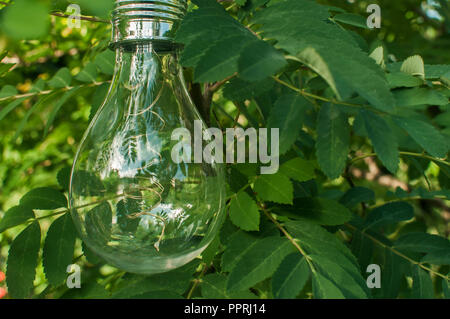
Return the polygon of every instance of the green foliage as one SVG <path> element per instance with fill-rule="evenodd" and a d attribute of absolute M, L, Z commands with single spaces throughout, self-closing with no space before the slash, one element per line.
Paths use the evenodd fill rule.
<path fill-rule="evenodd" d="M 0 270 L 5 271 L 9 298 L 368 298 L 450 298 L 449 285 L 450 246 L 444 212 L 448 210 L 450 195 L 450 165 L 448 161 L 450 131 L 448 42 L 449 16 L 444 7 L 434 7 L 444 19 L 431 19 L 414 0 L 396 1 L 383 0 L 383 27 L 378 31 L 366 28 L 366 1 L 356 4 L 330 1 L 285 0 L 193 1 L 175 37 L 184 46 L 180 56 L 191 96 L 208 123 L 217 127 L 278 128 L 280 135 L 280 170 L 274 174 L 259 174 L 259 166 L 252 164 L 228 165 L 227 219 L 213 242 L 199 257 L 184 267 L 159 275 L 143 276 L 126 273 L 109 266 L 77 239 L 75 227 L 69 213 L 67 195 L 72 161 L 77 143 L 105 97 L 114 68 L 114 52 L 106 49 L 111 28 L 101 19 L 107 18 L 113 1 L 78 1 L 87 20 L 81 21 L 81 30 L 69 29 L 62 15 L 71 1 L 17 1 L 0 6 L 0 133 L 2 137 L 0 145 L 0 241 L 1 245 Z M 86 215 L 92 222 L 129 229 L 137 226 L 126 218 L 130 207 L 122 201 L 117 204 L 118 218 L 113 220 L 110 205 L 102 201 Z M 80 264 L 83 274 L 82 289 L 68 289 L 65 284 L 68 264 Z M 381 289 L 368 289 L 366 268 L 371 264 L 381 265 Z M 79 172 L 73 179 L 97 186 L 99 197 L 106 186 L 87 172 Z M 106 228 L 102 240 L 109 240 L 111 229 Z M 412 15 L 406 23 L 398 22 Z M 422 22 L 416 16 L 423 12 Z"/>

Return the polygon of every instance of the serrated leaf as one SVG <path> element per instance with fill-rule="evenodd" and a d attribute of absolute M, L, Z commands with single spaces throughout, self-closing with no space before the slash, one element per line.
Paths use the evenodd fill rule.
<path fill-rule="evenodd" d="M 267 201 L 271 201 L 276 203 L 287 204 L 292 204 L 293 200 L 293 186 L 291 182 L 288 177 L 280 173 L 275 174 L 258 176 L 254 184 L 254 190 L 262 200 Z"/>
<path fill-rule="evenodd" d="M 279 148 L 280 154 L 286 153 L 291 147 L 297 139 L 299 135 L 303 125 L 305 113 L 309 106 L 309 102 L 303 97 L 297 94 L 290 94 L 279 97 L 271 111 L 270 115 L 267 121 L 268 128 L 279 128 Z"/>
<path fill-rule="evenodd" d="M 95 82 L 97 77 L 97 70 L 96 66 L 93 62 L 89 62 L 76 76 L 75 78 L 80 81 L 88 83 Z"/>
<path fill-rule="evenodd" d="M 411 265 L 412 276 L 413 280 L 412 293 L 412 298 L 419 299 L 434 299 L 434 293 L 433 284 L 430 275 L 424 270 L 417 265 Z"/>
<path fill-rule="evenodd" d="M 66 270 L 68 265 L 72 263 L 76 238 L 77 234 L 70 213 L 66 213 L 61 217 L 57 219 L 51 224 L 47 233 L 43 250 L 43 263 L 46 276 L 50 284 L 54 286 L 58 286 L 64 282 L 67 276 Z"/>
<path fill-rule="evenodd" d="M 215 273 L 217 274 L 210 274 L 205 276 L 202 280 L 201 286 L 202 296 L 209 299 L 255 299 L 258 297 L 248 290 L 237 292 L 230 292 L 226 290 L 227 279 L 228 280 L 227 276 Z"/>
<path fill-rule="evenodd" d="M 333 19 L 339 22 L 354 26 L 361 28 L 368 29 L 367 24 L 367 19 L 359 15 L 350 13 L 341 13 L 334 16 Z"/>
<path fill-rule="evenodd" d="M 424 62 L 421 56 L 417 55 L 408 58 L 403 62 L 400 70 L 402 72 L 410 74 L 414 76 L 418 76 L 423 79 L 425 79 L 425 67 Z"/>
<path fill-rule="evenodd" d="M 246 192 L 240 192 L 232 197 L 230 205 L 230 219 L 235 225 L 244 230 L 249 231 L 255 231 L 259 230 L 260 215 L 258 207 L 254 201 Z"/>
<path fill-rule="evenodd" d="M 290 178 L 295 180 L 299 182 L 304 182 L 315 178 L 315 168 L 316 166 L 314 162 L 297 157 L 282 164 L 280 168 L 280 172 Z"/>
<path fill-rule="evenodd" d="M 0 221 L 0 233 L 1 233 L 10 228 L 14 227 L 23 223 L 30 219 L 35 218 L 34 212 L 29 207 L 18 205 L 20 206 L 15 206 L 6 211 L 3 217 Z"/>
<path fill-rule="evenodd" d="M 330 179 L 336 179 L 341 175 L 345 167 L 350 145 L 350 126 L 346 116 L 334 105 L 326 104 L 321 107 L 318 115 L 317 132 L 316 153 L 320 167 Z"/>
<path fill-rule="evenodd" d="M 244 80 L 251 81 L 260 81 L 272 75 L 273 75 L 287 65 L 287 63 L 283 55 L 272 47 L 271 45 L 263 41 L 255 40 L 246 46 L 241 53 L 238 62 L 239 74 Z"/>
<path fill-rule="evenodd" d="M 445 157 L 448 151 L 448 144 L 445 138 L 440 134 L 438 130 L 431 125 L 423 121 L 414 119 L 415 118 L 394 117 L 394 122 L 406 131 L 407 131 L 410 136 L 432 156 L 441 158 Z"/>
<path fill-rule="evenodd" d="M 296 297 L 304 287 L 310 276 L 310 270 L 306 258 L 302 257 L 298 252 L 289 255 L 284 259 L 276 271 L 272 278 L 272 291 L 275 298 L 282 299 L 291 299 Z"/>
<path fill-rule="evenodd" d="M 370 212 L 365 222 L 364 228 L 378 228 L 388 224 L 396 223 L 412 219 L 414 215 L 413 207 L 409 204 L 405 202 L 392 202 L 376 208 Z"/>
<path fill-rule="evenodd" d="M 246 289 L 271 276 L 275 271 L 281 262 L 283 258 L 294 250 L 293 246 L 287 239 L 273 236 L 258 240 L 256 244 L 250 248 L 240 260 L 236 264 L 230 273 L 227 288 L 228 291 L 238 291 Z"/>
<path fill-rule="evenodd" d="M 52 79 L 48 81 L 49 86 L 54 89 L 58 88 L 62 88 L 69 87 L 71 83 L 72 80 L 72 76 L 69 69 L 65 67 L 59 70 L 52 78 Z"/>
<path fill-rule="evenodd" d="M 29 297 L 33 284 L 36 272 L 37 262 L 40 246 L 41 233 L 39 224 L 36 220 L 26 228 L 15 238 L 10 247 L 8 257 L 6 275 L 6 282 L 8 287 L 8 291 L 11 297 L 20 299 Z"/>
<path fill-rule="evenodd" d="M 363 187 L 361 187 L 357 186 L 350 189 L 346 192 L 340 200 L 340 203 L 349 208 L 352 208 L 358 204 L 364 202 L 370 202 L 375 200 L 375 192 L 370 189 Z"/>
<path fill-rule="evenodd" d="M 420 86 L 423 84 L 423 80 L 420 79 L 409 74 L 408 74 L 401 72 L 393 72 L 395 73 L 390 73 L 386 75 L 390 88 L 409 87 L 415 87 Z"/>
<path fill-rule="evenodd" d="M 17 94 L 18 92 L 15 86 L 9 85 L 4 85 L 0 91 L 0 98 L 4 98 L 11 97 Z"/>
<path fill-rule="evenodd" d="M 228 272 L 234 268 L 236 264 L 245 254 L 249 250 L 257 243 L 258 238 L 242 231 L 236 232 L 238 233 L 233 234 L 222 256 L 221 265 L 223 271 Z"/>
<path fill-rule="evenodd" d="M 299 220 L 305 220 L 316 223 L 320 225 L 341 225 L 350 220 L 353 215 L 346 207 L 333 200 L 322 198 L 312 198 L 309 197 L 305 198 L 297 199 L 294 203 L 291 214 L 290 212 L 289 217 Z"/>
<path fill-rule="evenodd" d="M 28 207 L 34 209 L 50 210 L 64 207 L 67 207 L 67 199 L 64 194 L 55 189 L 46 187 L 37 188 L 30 191 L 21 198 L 20 204 Z"/>
<path fill-rule="evenodd" d="M 367 131 L 369 137 L 378 156 L 387 169 L 393 173 L 397 171 L 399 163 L 399 158 L 398 143 L 394 134 L 385 120 L 380 115 L 364 110 L 360 112 L 364 121 L 364 125 Z"/>

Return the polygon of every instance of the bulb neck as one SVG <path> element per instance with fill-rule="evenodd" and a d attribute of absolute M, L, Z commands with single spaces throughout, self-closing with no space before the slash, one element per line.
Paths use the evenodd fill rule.
<path fill-rule="evenodd" d="M 186 0 L 116 0 L 115 8 L 112 14 L 112 38 L 110 46 L 113 49 L 123 45 L 132 45 L 136 43 L 153 42 L 156 47 L 160 46 L 164 48 L 173 47 L 177 46 L 174 40 L 175 34 L 186 12 L 187 5 Z"/>

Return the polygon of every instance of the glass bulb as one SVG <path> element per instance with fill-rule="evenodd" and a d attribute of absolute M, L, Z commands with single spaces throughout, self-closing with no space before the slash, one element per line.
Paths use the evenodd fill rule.
<path fill-rule="evenodd" d="M 183 265 L 197 257 L 215 237 L 224 218 L 225 183 L 223 165 L 214 163 L 176 163 L 171 156 L 173 146 L 180 141 L 171 140 L 174 129 L 185 128 L 194 136 L 194 121 L 201 120 L 188 94 L 177 58 L 177 47 L 173 42 L 171 36 L 180 16 L 180 8 L 184 8 L 185 2 L 180 0 L 154 1 L 116 1 L 116 9 L 113 15 L 113 46 L 116 50 L 116 62 L 115 73 L 107 97 L 88 127 L 75 158 L 72 170 L 69 195 L 72 216 L 82 239 L 89 248 L 112 265 L 129 272 L 149 274 L 165 272 Z M 161 7 L 163 2 L 171 3 L 163 12 L 167 20 L 168 12 L 174 12 L 174 18 L 165 25 L 157 19 L 158 11 L 149 9 L 157 3 Z"/>

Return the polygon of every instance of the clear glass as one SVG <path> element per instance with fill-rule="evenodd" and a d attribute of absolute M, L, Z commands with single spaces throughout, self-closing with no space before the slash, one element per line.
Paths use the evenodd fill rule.
<path fill-rule="evenodd" d="M 175 164 L 171 157 L 171 149 L 178 141 L 171 141 L 172 130 L 186 127 L 194 137 L 194 120 L 201 119 L 190 98 L 183 79 L 182 70 L 178 63 L 176 49 L 156 47 L 154 43 L 137 43 L 118 46 L 116 54 L 116 69 L 108 95 L 85 133 L 73 165 L 70 186 L 70 196 L 71 214 L 85 244 L 110 264 L 129 272 L 149 274 L 165 272 L 183 265 L 197 257 L 214 238 L 224 217 L 225 183 L 222 164 L 194 163 Z"/>

